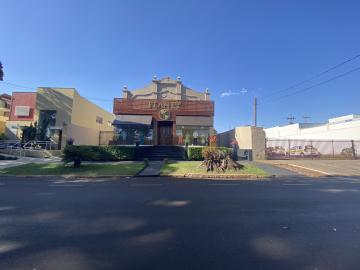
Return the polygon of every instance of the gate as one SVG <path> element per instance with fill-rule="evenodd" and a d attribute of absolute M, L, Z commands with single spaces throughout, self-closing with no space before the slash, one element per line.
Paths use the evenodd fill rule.
<path fill-rule="evenodd" d="M 266 155 L 267 159 L 356 159 L 360 151 L 360 141 L 348 140 L 302 140 L 280 139 L 266 139 Z"/>

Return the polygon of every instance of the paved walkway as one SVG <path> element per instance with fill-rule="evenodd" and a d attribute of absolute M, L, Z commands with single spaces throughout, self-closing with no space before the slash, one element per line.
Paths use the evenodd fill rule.
<path fill-rule="evenodd" d="M 163 161 L 149 161 L 149 165 L 137 176 L 142 177 L 151 177 L 158 176 L 160 175 L 160 171 L 163 163 Z"/>

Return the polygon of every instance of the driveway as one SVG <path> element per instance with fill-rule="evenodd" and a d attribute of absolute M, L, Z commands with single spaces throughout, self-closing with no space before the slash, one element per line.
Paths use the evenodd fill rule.
<path fill-rule="evenodd" d="M 343 176 L 360 176 L 360 160 L 269 160 L 265 161 L 262 161 L 262 163 L 267 164 L 279 166 L 292 166 L 294 169 L 298 168 L 299 170 L 303 169 L 307 169 L 311 171 L 317 172 L 324 175 L 328 175 L 332 176 L 336 175 Z"/>

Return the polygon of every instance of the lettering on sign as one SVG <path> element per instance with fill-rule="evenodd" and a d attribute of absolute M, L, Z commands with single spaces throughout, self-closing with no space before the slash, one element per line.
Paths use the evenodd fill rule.
<path fill-rule="evenodd" d="M 162 102 L 150 101 L 148 104 L 149 109 L 163 109 L 172 110 L 176 110 L 180 109 L 181 105 L 181 103 L 180 101 L 172 102 Z"/>

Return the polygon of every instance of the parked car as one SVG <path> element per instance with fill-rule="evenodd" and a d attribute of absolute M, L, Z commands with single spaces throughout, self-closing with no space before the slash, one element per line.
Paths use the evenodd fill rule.
<path fill-rule="evenodd" d="M 303 146 L 294 146 L 290 148 L 290 156 L 297 157 L 318 157 L 320 156 L 320 152 L 314 147 L 310 145 L 307 145 Z"/>
<path fill-rule="evenodd" d="M 355 157 L 357 154 L 355 148 L 353 153 L 353 148 L 351 147 L 348 148 L 346 148 L 342 149 L 341 154 L 342 156 L 349 157 L 353 157 L 355 153 Z"/>
<path fill-rule="evenodd" d="M 286 156 L 286 151 L 284 147 L 280 146 L 276 146 L 274 147 L 270 147 L 266 148 L 267 155 L 270 156 Z"/>

